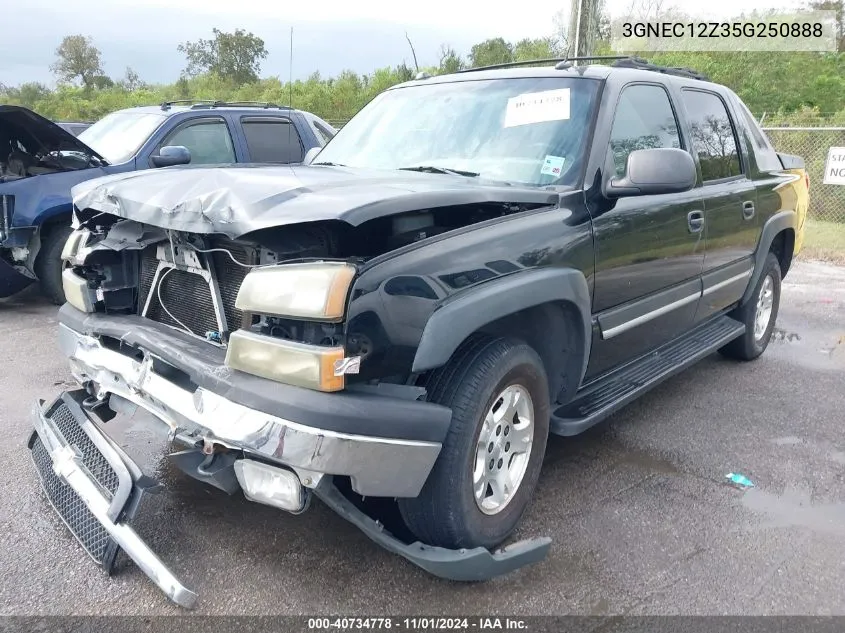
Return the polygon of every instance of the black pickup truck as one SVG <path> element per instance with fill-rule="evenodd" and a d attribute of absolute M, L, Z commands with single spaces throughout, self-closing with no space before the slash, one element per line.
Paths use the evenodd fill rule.
<path fill-rule="evenodd" d="M 541 536 L 494 550 L 513 533 L 535 491 L 549 434 L 578 435 L 663 380 L 714 352 L 748 362 L 766 350 L 777 316 L 782 279 L 790 269 L 795 233 L 793 182 L 800 158 L 778 155 L 736 94 L 689 70 L 656 67 L 637 59 L 619 59 L 612 65 L 577 66 L 564 60 L 551 67 L 501 67 L 415 80 L 383 92 L 350 121 L 308 165 L 179 168 L 109 176 L 74 187 L 75 229 L 64 248 L 64 289 L 68 302 L 59 310 L 60 345 L 81 388 L 39 405 L 29 446 L 48 497 L 93 558 L 108 569 L 121 548 L 176 602 L 189 607 L 195 599 L 130 527 L 141 497 L 155 487 L 135 456 L 138 426 L 158 434 L 172 461 L 187 474 L 226 491 L 297 514 L 316 496 L 383 546 L 439 576 L 459 580 L 482 580 L 544 558 L 551 540 Z"/>

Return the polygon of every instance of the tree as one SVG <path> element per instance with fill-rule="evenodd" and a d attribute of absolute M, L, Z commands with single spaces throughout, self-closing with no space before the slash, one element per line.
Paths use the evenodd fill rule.
<path fill-rule="evenodd" d="M 185 76 L 182 76 L 176 81 L 175 86 L 177 94 L 179 99 L 185 99 L 190 98 L 191 95 L 189 81 Z"/>
<path fill-rule="evenodd" d="M 115 83 L 111 78 L 103 74 L 99 74 L 92 77 L 91 82 L 92 86 L 99 90 L 106 89 L 114 87 Z"/>
<path fill-rule="evenodd" d="M 94 77 L 104 75 L 101 63 L 101 53 L 93 44 L 92 38 L 81 35 L 65 36 L 55 52 L 57 59 L 50 68 L 60 81 L 73 83 L 78 77 L 84 87 L 91 88 L 94 82 Z"/>
<path fill-rule="evenodd" d="M 471 67 L 479 67 L 497 64 L 508 63 L 514 61 L 513 46 L 500 37 L 486 40 L 478 44 L 473 45 L 470 52 L 470 59 Z"/>
<path fill-rule="evenodd" d="M 447 74 L 457 72 L 461 70 L 465 67 L 464 61 L 458 53 L 450 46 L 443 44 L 440 49 L 440 56 L 438 68 L 438 72 L 441 74 Z"/>
<path fill-rule="evenodd" d="M 232 34 L 213 28 L 213 39 L 193 41 L 178 45 L 177 50 L 185 54 L 188 62 L 185 74 L 192 76 L 205 72 L 213 73 L 238 85 L 257 82 L 260 69 L 260 61 L 268 56 L 263 39 L 241 29 L 236 29 Z"/>
<path fill-rule="evenodd" d="M 525 61 L 555 57 L 556 55 L 552 38 L 543 38 L 533 39 L 525 38 L 516 43 L 513 48 L 513 53 L 514 61 Z"/>
<path fill-rule="evenodd" d="M 840 52 L 845 52 L 845 0 L 811 0 L 808 4 L 808 8 L 815 11 L 833 11 L 835 15 L 835 26 L 837 41 L 837 50 Z"/>
<path fill-rule="evenodd" d="M 137 90 L 147 88 L 146 84 L 141 79 L 138 73 L 132 67 L 127 67 L 125 73 L 124 79 L 120 83 L 124 89 L 131 92 Z"/>
<path fill-rule="evenodd" d="M 28 82 L 16 87 L 6 87 L 2 94 L 11 102 L 20 104 L 31 109 L 35 107 L 39 101 L 45 100 L 49 99 L 52 95 L 51 91 L 44 85 L 38 82 Z"/>

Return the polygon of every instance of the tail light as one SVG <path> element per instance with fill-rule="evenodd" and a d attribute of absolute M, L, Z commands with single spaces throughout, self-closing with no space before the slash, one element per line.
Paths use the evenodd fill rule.
<path fill-rule="evenodd" d="M 810 185 L 810 180 L 809 173 L 805 171 L 805 184 L 808 191 L 809 191 Z"/>

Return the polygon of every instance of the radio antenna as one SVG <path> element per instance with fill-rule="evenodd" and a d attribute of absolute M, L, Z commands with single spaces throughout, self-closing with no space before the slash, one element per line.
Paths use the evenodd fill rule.
<path fill-rule="evenodd" d="M 292 77 L 293 55 L 293 26 L 291 26 L 290 33 L 290 46 L 289 69 L 289 107 L 292 109 L 293 104 L 292 103 L 293 94 Z"/>
<path fill-rule="evenodd" d="M 293 81 L 292 77 L 293 57 L 293 26 L 290 27 L 290 45 L 289 68 L 289 117 L 290 119 L 288 123 L 288 144 L 289 152 L 292 145 L 292 128 L 294 120 L 292 116 L 293 104 Z M 300 156 L 300 161 L 302 160 L 302 156 Z M 294 158 L 291 153 L 291 158 Z"/>

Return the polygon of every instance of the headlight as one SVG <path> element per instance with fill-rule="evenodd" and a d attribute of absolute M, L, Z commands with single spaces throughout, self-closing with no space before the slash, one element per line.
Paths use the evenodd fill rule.
<path fill-rule="evenodd" d="M 237 330 L 230 335 L 225 362 L 227 366 L 248 373 L 284 383 L 324 391 L 334 391 L 343 390 L 345 382 L 342 367 L 344 356 L 344 347 L 325 347 L 305 344 L 253 333 L 245 330 Z M 335 375 L 337 363 L 341 375 Z"/>
<path fill-rule="evenodd" d="M 61 258 L 64 262 L 70 260 L 76 256 L 79 251 L 80 247 L 85 245 L 91 232 L 83 228 L 82 230 L 74 230 L 69 236 L 63 248 L 61 255 Z"/>
<path fill-rule="evenodd" d="M 236 301 L 236 307 L 245 312 L 286 317 L 337 321 L 343 318 L 347 293 L 355 272 L 354 265 L 334 262 L 274 265 L 251 270 L 246 276 L 240 287 Z"/>
<path fill-rule="evenodd" d="M 62 283 L 66 301 L 79 310 L 85 312 L 94 312 L 94 306 L 96 299 L 93 291 L 88 288 L 87 280 L 74 273 L 72 269 L 68 268 L 62 272 Z"/>

